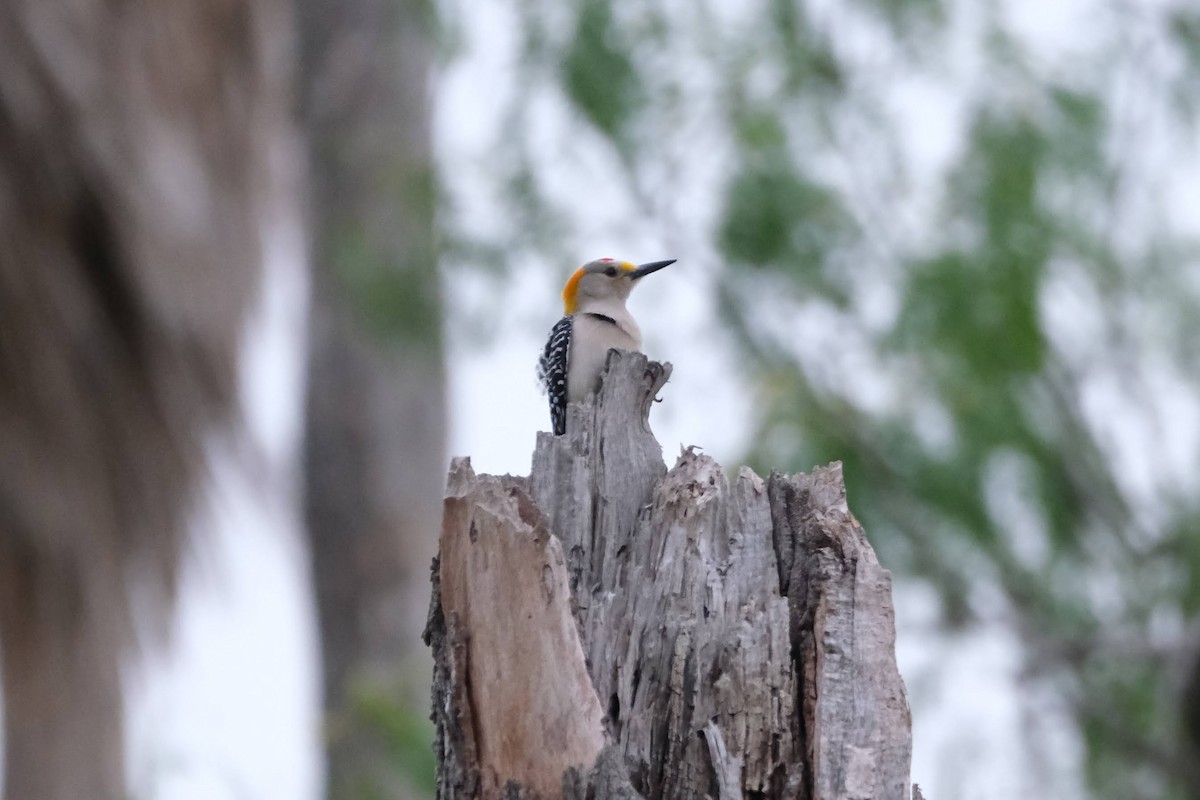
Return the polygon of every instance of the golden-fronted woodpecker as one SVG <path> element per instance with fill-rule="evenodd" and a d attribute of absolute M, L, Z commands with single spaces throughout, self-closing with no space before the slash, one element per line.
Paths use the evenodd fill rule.
<path fill-rule="evenodd" d="M 604 258 L 587 263 L 574 272 L 563 289 L 564 317 L 553 327 L 537 366 L 538 378 L 548 395 L 553 430 L 556 435 L 565 434 L 568 403 L 585 399 L 595 386 L 609 349 L 641 351 L 641 335 L 637 324 L 626 308 L 626 300 L 634 286 L 642 277 L 675 263 L 675 259 L 652 262 L 636 266 L 629 262 Z"/>

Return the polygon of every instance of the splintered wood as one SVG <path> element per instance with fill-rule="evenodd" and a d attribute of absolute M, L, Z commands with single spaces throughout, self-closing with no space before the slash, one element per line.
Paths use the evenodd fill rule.
<path fill-rule="evenodd" d="M 839 464 L 792 476 L 773 473 L 766 481 L 745 467 L 731 480 L 712 458 L 687 447 L 669 472 L 647 423 L 648 410 L 671 370 L 638 354 L 610 352 L 608 370 L 593 401 L 571 406 L 566 436 L 539 435 L 530 478 L 476 476 L 463 458 L 452 465 L 427 638 L 435 652 L 434 717 L 438 731 L 438 798 L 455 798 L 796 798 L 800 800 L 908 800 L 911 717 L 895 662 L 890 580 L 848 508 Z"/>
<path fill-rule="evenodd" d="M 449 654 L 454 692 L 446 700 L 455 705 L 471 763 L 464 766 L 464 788 L 473 787 L 484 797 L 495 796 L 510 779 L 545 797 L 560 792 L 563 774 L 569 767 L 592 764 L 604 744 L 601 706 L 590 682 L 572 615 L 565 562 L 559 541 L 548 534 L 544 520 L 518 482 L 474 474 L 467 459 L 456 459 L 451 473 L 440 547 L 440 601 L 457 653 Z"/>

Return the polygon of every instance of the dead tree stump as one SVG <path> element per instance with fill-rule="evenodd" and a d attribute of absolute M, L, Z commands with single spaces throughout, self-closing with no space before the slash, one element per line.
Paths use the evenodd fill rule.
<path fill-rule="evenodd" d="M 539 434 L 530 478 L 474 475 L 468 459 L 455 459 L 451 467 L 426 640 L 434 650 L 433 718 L 437 725 L 438 797 L 442 800 L 469 798 L 796 798 L 800 800 L 909 800 L 910 722 L 906 693 L 895 663 L 891 583 L 847 505 L 839 463 L 816 469 L 810 474 L 758 476 L 744 466 L 732 480 L 713 459 L 687 447 L 669 472 L 647 423 L 649 408 L 670 374 L 670 366 L 613 351 L 601 386 L 590 402 L 570 407 L 567 435 Z"/>

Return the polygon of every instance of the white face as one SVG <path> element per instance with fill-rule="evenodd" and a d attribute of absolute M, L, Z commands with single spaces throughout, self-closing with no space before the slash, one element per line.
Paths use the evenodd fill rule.
<path fill-rule="evenodd" d="M 579 283 L 578 292 L 580 300 L 587 298 L 597 299 L 614 298 L 625 300 L 629 295 L 636 281 L 630 276 L 636 267 L 628 262 L 608 261 L 594 261 L 584 266 L 585 272 Z"/>
<path fill-rule="evenodd" d="M 622 306 L 635 285 L 643 277 L 673 263 L 674 259 L 654 262 L 637 266 L 629 262 L 605 258 L 587 263 L 572 275 L 563 291 L 564 309 L 567 314 L 575 313 L 582 306 L 604 301 Z"/>

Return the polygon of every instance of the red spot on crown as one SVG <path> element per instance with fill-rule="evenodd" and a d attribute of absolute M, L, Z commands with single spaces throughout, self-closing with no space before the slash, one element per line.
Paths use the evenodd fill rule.
<path fill-rule="evenodd" d="M 599 259 L 599 261 L 606 262 L 610 262 L 614 260 L 613 258 L 606 257 L 604 258 Z"/>

